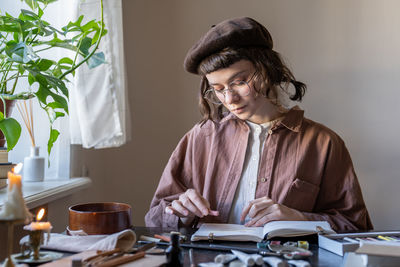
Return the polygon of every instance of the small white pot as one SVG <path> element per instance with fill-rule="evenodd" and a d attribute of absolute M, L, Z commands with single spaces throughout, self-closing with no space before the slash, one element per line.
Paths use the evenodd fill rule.
<path fill-rule="evenodd" d="M 23 173 L 23 180 L 26 181 L 38 182 L 44 180 L 44 157 L 40 157 L 39 154 L 39 147 L 31 147 L 30 150 L 30 156 L 24 158 Z"/>

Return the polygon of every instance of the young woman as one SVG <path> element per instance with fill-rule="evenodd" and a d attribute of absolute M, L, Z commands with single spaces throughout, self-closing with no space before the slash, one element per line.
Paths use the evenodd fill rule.
<path fill-rule="evenodd" d="M 163 173 L 145 220 L 147 226 L 177 227 L 181 225 L 194 226 L 199 222 L 243 223 L 247 226 L 261 226 L 272 220 L 327 220 L 335 230 L 371 229 L 372 225 L 366 208 L 349 153 L 340 137 L 327 127 L 303 117 L 304 112 L 296 106 L 291 108 L 287 106 L 288 98 L 300 102 L 307 86 L 295 79 L 273 48 L 272 38 L 266 28 L 251 18 L 237 18 L 224 21 L 210 29 L 188 52 L 184 65 L 187 71 L 202 76 L 199 107 L 204 119 L 188 132 L 182 139 L 173 153 Z"/>

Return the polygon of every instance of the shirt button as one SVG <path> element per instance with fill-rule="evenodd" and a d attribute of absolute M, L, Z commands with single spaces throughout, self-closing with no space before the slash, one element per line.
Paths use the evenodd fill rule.
<path fill-rule="evenodd" d="M 271 130 L 272 129 L 268 130 L 268 134 L 270 134 L 270 135 L 274 132 Z"/>
<path fill-rule="evenodd" d="M 267 180 L 267 178 L 264 178 L 264 177 L 259 180 L 262 182 L 266 182 Z"/>
<path fill-rule="evenodd" d="M 253 161 L 256 161 L 257 159 L 256 155 L 255 157 L 254 155 L 252 158 Z"/>

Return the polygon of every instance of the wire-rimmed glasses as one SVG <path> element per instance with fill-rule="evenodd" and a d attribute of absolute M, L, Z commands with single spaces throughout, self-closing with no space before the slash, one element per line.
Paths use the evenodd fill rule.
<path fill-rule="evenodd" d="M 234 81 L 229 84 L 227 89 L 222 89 L 218 90 L 214 88 L 210 88 L 205 92 L 204 97 L 209 101 L 215 104 L 219 105 L 225 102 L 228 91 L 232 94 L 235 94 L 244 97 L 249 95 L 251 91 L 251 87 L 250 87 L 249 83 L 255 76 L 256 72 L 255 71 L 248 81 Z"/>

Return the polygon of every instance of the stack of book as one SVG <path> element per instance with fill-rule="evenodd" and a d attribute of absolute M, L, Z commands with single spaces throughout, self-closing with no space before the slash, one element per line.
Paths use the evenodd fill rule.
<path fill-rule="evenodd" d="M 11 171 L 13 164 L 8 161 L 8 153 L 7 148 L 3 147 L 0 147 L 0 189 L 6 187 L 7 185 L 7 175 L 8 171 Z"/>

